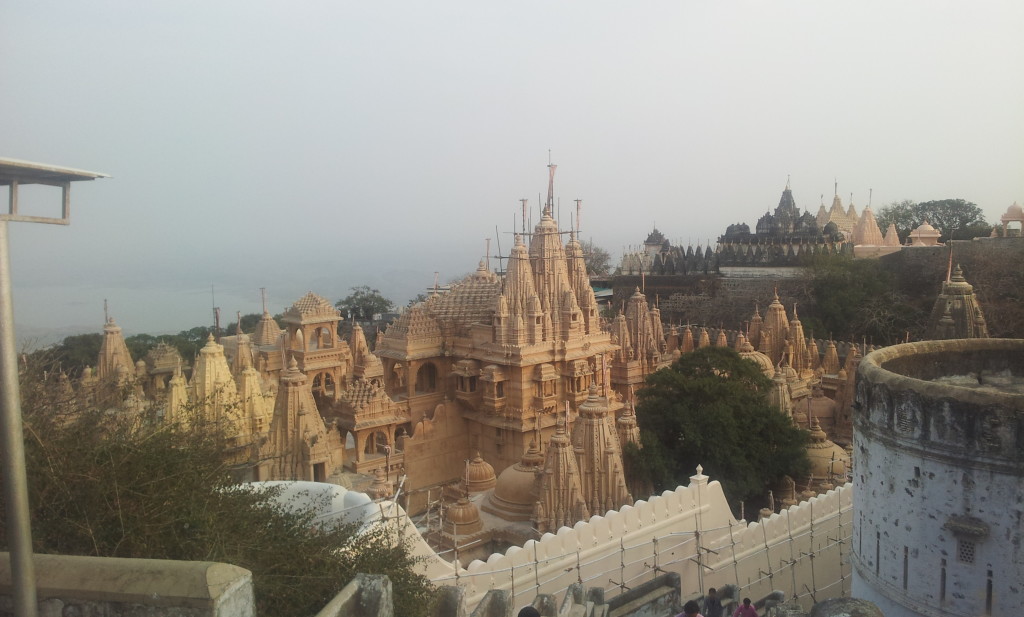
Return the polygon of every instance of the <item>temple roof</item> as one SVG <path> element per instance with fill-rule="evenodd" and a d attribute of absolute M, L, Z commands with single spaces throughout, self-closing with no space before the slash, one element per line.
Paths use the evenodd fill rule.
<path fill-rule="evenodd" d="M 306 323 L 324 321 L 341 321 L 340 312 L 325 298 L 311 291 L 295 302 L 284 314 L 283 320 L 292 323 Z"/>
<path fill-rule="evenodd" d="M 664 235 L 655 227 L 651 233 L 650 233 L 645 241 L 645 244 L 654 245 L 660 245 L 664 243 L 666 239 Z"/>
<path fill-rule="evenodd" d="M 275 345 L 280 334 L 281 330 L 277 323 L 268 312 L 264 311 L 260 321 L 258 323 L 251 341 L 256 345 L 263 346 Z"/>
<path fill-rule="evenodd" d="M 1011 221 L 1024 221 L 1024 209 L 1015 201 L 1000 218 L 1001 222 L 1004 223 Z"/>
<path fill-rule="evenodd" d="M 463 331 L 472 323 L 489 323 L 496 305 L 497 297 L 501 292 L 501 283 L 497 276 L 489 271 L 482 264 L 478 270 L 454 285 L 449 292 L 429 299 L 426 304 L 428 310 L 433 316 L 444 324 L 453 327 L 457 333 Z"/>

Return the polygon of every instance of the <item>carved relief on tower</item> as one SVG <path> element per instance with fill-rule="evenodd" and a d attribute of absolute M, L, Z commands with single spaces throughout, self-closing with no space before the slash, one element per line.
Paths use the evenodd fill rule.
<path fill-rule="evenodd" d="M 949 399 L 942 399 L 940 403 L 938 411 L 946 417 L 948 429 L 945 441 L 947 444 L 956 445 L 961 445 L 966 443 L 971 430 L 974 419 L 970 412 L 965 413 L 963 409 L 953 405 Z"/>
<path fill-rule="evenodd" d="M 455 380 L 455 395 L 456 399 L 470 408 L 474 409 L 481 403 L 483 390 L 480 380 L 480 364 L 477 360 L 469 359 L 464 359 L 456 362 L 451 373 Z"/>
<path fill-rule="evenodd" d="M 549 363 L 543 363 L 536 367 L 534 373 L 534 404 L 537 409 L 547 413 L 554 412 L 557 405 L 557 389 L 558 375 L 553 365 Z"/>
<path fill-rule="evenodd" d="M 896 408 L 895 425 L 896 430 L 903 433 L 913 433 L 917 427 L 917 420 L 915 410 L 906 406 L 899 406 Z"/>
<path fill-rule="evenodd" d="M 978 448 L 988 453 L 999 453 L 1003 447 L 1003 439 L 1001 433 L 1004 427 L 1004 424 L 997 411 L 991 410 L 986 410 L 979 415 L 979 428 L 977 440 Z"/>
<path fill-rule="evenodd" d="M 594 372 L 590 363 L 587 359 L 579 359 L 571 361 L 566 364 L 565 376 L 566 388 L 568 394 L 575 399 L 577 404 L 587 399 L 589 389 L 593 381 Z"/>
<path fill-rule="evenodd" d="M 505 373 L 499 366 L 491 364 L 486 366 L 481 370 L 480 381 L 482 388 L 482 404 L 483 410 L 489 413 L 500 413 L 506 408 L 507 396 L 506 390 L 508 386 L 506 382 L 507 378 Z"/>

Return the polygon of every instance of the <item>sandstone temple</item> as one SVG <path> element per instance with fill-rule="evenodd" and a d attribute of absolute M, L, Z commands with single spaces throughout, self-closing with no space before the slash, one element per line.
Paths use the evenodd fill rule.
<path fill-rule="evenodd" d="M 788 181 L 775 210 L 766 212 L 758 219 L 753 231 L 747 223 L 732 223 L 718 239 L 715 247 L 675 247 L 655 228 L 640 248 L 624 252 L 619 270 L 625 275 L 645 273 L 659 275 L 717 273 L 724 267 L 757 266 L 799 266 L 810 256 L 843 254 L 861 257 L 874 257 L 900 250 L 901 244 L 895 228 L 892 224 L 883 233 L 869 204 L 859 214 L 852 198 L 845 208 L 837 190 L 830 208 L 826 208 L 823 200 L 815 214 L 798 208 Z"/>
<path fill-rule="evenodd" d="M 78 392 L 98 404 L 140 411 L 155 401 L 164 422 L 216 422 L 228 429 L 232 460 L 242 480 L 306 480 L 347 485 L 378 499 L 398 497 L 410 513 L 421 515 L 422 531 L 435 548 L 483 556 L 635 502 L 624 472 L 623 449 L 640 441 L 633 400 L 646 377 L 688 351 L 707 346 L 728 346 L 759 366 L 772 383 L 770 402 L 808 432 L 812 473 L 772 487 L 772 506 L 763 516 L 847 483 L 851 466 L 854 375 L 869 346 L 807 337 L 794 304 L 787 310 L 777 292 L 762 314 L 756 305 L 742 329 L 664 325 L 658 307 L 636 288 L 613 317 L 601 317 L 576 233 L 563 231 L 553 216 L 553 167 L 547 202 L 533 231 L 517 234 L 503 272 L 492 272 L 484 261 L 463 280 L 409 308 L 376 337 L 373 350 L 358 324 L 347 341 L 339 335 L 340 314 L 330 301 L 312 292 L 295 301 L 276 321 L 266 309 L 254 330 L 210 339 L 190 364 L 171 346 L 160 344 L 136 362 L 131 357 L 119 327 L 109 318 L 95 370 L 86 370 Z M 858 219 L 836 199 L 831 213 L 799 214 L 788 185 L 776 213 L 763 216 L 754 235 L 734 227 L 725 235 L 745 250 L 757 250 L 762 238 L 784 236 L 799 246 L 838 251 L 864 237 L 878 240 L 868 208 Z M 984 320 L 970 287 L 957 269 L 948 276 L 935 308 L 936 337 L 986 336 Z M 664 265 L 666 241 L 653 232 L 647 257 Z M 706 267 L 712 255 L 698 251 L 679 256 L 682 267 Z"/>

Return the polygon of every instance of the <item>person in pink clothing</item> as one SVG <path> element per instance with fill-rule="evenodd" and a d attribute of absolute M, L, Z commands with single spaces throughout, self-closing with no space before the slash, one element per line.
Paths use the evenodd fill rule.
<path fill-rule="evenodd" d="M 742 604 L 735 610 L 733 617 L 758 617 L 758 614 L 755 608 L 751 603 L 750 598 L 744 598 Z"/>

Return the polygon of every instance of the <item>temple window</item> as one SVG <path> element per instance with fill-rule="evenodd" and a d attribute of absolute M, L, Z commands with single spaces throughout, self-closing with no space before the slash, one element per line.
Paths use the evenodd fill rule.
<path fill-rule="evenodd" d="M 456 385 L 458 391 L 466 393 L 474 393 L 477 389 L 477 377 L 473 376 L 466 377 L 462 375 L 458 375 Z"/>
<path fill-rule="evenodd" d="M 500 399 L 505 397 L 504 386 L 504 382 L 496 382 L 495 385 L 495 397 Z"/>
<path fill-rule="evenodd" d="M 416 393 L 422 393 L 433 392 L 437 390 L 437 370 L 434 364 L 428 363 L 422 366 L 417 372 L 416 381 Z"/>
<path fill-rule="evenodd" d="M 957 555 L 958 561 L 968 564 L 973 564 L 975 560 L 975 543 L 973 540 L 965 538 L 957 538 Z"/>
<path fill-rule="evenodd" d="M 364 450 L 365 454 L 385 454 L 388 443 L 388 438 L 386 434 L 380 431 L 375 431 L 366 442 Z"/>

